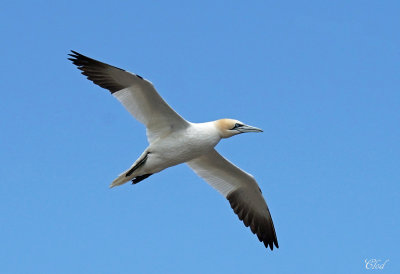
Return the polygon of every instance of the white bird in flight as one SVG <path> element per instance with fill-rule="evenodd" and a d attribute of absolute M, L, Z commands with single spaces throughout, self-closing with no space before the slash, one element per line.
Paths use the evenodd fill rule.
<path fill-rule="evenodd" d="M 158 93 L 151 82 L 138 75 L 87 57 L 73 50 L 70 59 L 87 78 L 101 87 L 109 90 L 136 119 L 145 125 L 149 145 L 131 167 L 116 178 L 109 187 L 119 186 L 129 181 L 135 184 L 164 169 L 186 162 L 191 168 L 229 201 L 233 210 L 244 223 L 246 227 L 250 226 L 252 232 L 257 235 L 259 240 L 272 250 L 274 245 L 279 247 L 271 215 L 257 183 L 252 175 L 242 170 L 220 155 L 214 148 L 221 139 L 228 138 L 238 134 L 249 132 L 262 132 L 261 129 L 247 125 L 237 120 L 225 119 L 202 123 L 193 123 L 186 120 L 174 111 L 162 98 Z"/>

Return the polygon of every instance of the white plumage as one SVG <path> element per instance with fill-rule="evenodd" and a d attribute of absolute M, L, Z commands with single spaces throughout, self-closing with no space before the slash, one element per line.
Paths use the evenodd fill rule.
<path fill-rule="evenodd" d="M 262 130 L 244 124 L 238 120 L 226 119 L 203 123 L 192 123 L 187 121 L 174 111 L 162 98 L 155 89 L 152 83 L 137 75 L 87 57 L 72 50 L 70 59 L 87 78 L 103 88 L 108 89 L 135 118 L 146 126 L 146 132 L 149 145 L 131 167 L 116 178 L 109 187 L 113 187 L 131 181 L 135 184 L 147 178 L 153 174 L 175 165 L 186 163 L 201 177 L 226 198 L 228 199 L 234 211 L 239 217 L 258 237 L 266 247 L 273 249 L 273 245 L 278 246 L 275 230 L 269 210 L 258 185 L 253 176 L 234 165 L 219 154 L 214 148 L 221 139 L 230 137 L 245 132 L 261 132 Z"/>

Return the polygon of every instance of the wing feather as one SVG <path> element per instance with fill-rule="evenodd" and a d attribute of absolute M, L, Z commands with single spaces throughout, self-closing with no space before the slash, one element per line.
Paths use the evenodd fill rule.
<path fill-rule="evenodd" d="M 251 231 L 256 234 L 259 240 L 272 250 L 274 244 L 277 248 L 279 247 L 274 226 L 270 212 L 257 183 L 252 175 L 249 174 L 234 165 L 223 157 L 214 149 L 202 156 L 188 162 L 188 164 L 194 171 L 197 174 L 205 180 L 228 200 L 233 210 L 248 228 L 250 226 Z"/>
<path fill-rule="evenodd" d="M 167 134 L 173 130 L 182 129 L 187 127 L 189 123 L 172 109 L 157 92 L 152 83 L 138 75 L 131 73 L 119 68 L 101 62 L 83 55 L 73 50 L 70 59 L 87 78 L 101 87 L 109 90 L 135 118 L 146 126 L 147 130 L 147 136 L 150 143 L 154 142 L 158 138 Z"/>

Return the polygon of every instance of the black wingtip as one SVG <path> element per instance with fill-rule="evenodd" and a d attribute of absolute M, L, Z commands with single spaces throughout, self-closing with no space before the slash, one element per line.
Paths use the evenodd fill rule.
<path fill-rule="evenodd" d="M 68 55 L 73 56 L 85 56 L 81 54 L 76 51 L 72 50 L 69 50 L 73 53 L 72 54 L 68 54 Z"/>
<path fill-rule="evenodd" d="M 126 85 L 122 84 L 114 79 L 110 74 L 113 69 L 121 71 L 125 70 L 107 64 L 96 60 L 79 53 L 77 51 L 71 50 L 71 53 L 68 54 L 69 58 L 66 59 L 70 60 L 79 70 L 81 70 L 83 75 L 87 76 L 87 78 L 99 86 L 109 90 L 112 93 L 116 92 L 126 87 Z"/>
<path fill-rule="evenodd" d="M 272 251 L 274 247 L 279 248 L 279 247 L 272 219 L 268 210 L 268 216 L 263 216 L 255 214 L 251 214 L 251 209 L 247 208 L 245 204 L 239 201 L 244 200 L 242 196 L 242 190 L 238 189 L 227 195 L 226 199 L 227 198 L 233 210 L 238 216 L 240 220 L 243 220 L 244 224 L 249 224 L 251 229 L 252 233 L 256 234 L 259 241 L 263 243 L 266 248 Z"/>
<path fill-rule="evenodd" d="M 73 53 L 69 53 L 68 56 L 70 56 L 76 59 L 80 56 L 84 56 L 83 55 L 73 50 L 69 50 Z M 67 58 L 72 61 L 73 61 L 72 58 Z"/>
<path fill-rule="evenodd" d="M 67 59 L 73 62 L 73 63 L 79 67 L 85 65 L 90 63 L 88 62 L 96 63 L 100 63 L 100 64 L 102 63 L 98 61 L 88 57 L 73 50 L 70 51 L 73 53 L 69 53 L 68 56 L 72 57 Z"/>
<path fill-rule="evenodd" d="M 107 64 L 94 59 L 80 53 L 76 51 L 72 50 L 69 50 L 73 53 L 72 54 L 70 53 L 67 55 L 73 57 L 67 59 L 71 61 L 79 67 L 77 68 L 84 66 L 92 66 L 94 65 L 102 67 L 108 66 L 122 71 L 126 71 L 125 70 L 118 67 Z"/>

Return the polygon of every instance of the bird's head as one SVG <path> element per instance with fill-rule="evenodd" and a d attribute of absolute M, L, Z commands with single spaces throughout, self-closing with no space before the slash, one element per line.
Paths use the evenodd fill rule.
<path fill-rule="evenodd" d="M 261 129 L 251 126 L 245 124 L 237 120 L 231 119 L 221 119 L 214 122 L 216 126 L 219 131 L 221 138 L 228 138 L 238 134 L 249 132 L 263 132 Z"/>

